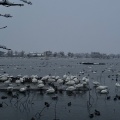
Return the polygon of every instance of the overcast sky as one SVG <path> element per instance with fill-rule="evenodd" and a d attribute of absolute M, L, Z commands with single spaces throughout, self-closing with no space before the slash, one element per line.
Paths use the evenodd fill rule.
<path fill-rule="evenodd" d="M 9 26 L 5 29 L 0 31 L 0 44 L 8 47 L 15 51 L 15 50 L 19 51 L 23 50 L 27 52 L 42 52 L 48 50 L 59 52 L 60 51 L 78 53 L 88 52 L 88 53 L 92 52 L 111 53 L 120 53 L 120 0 L 31 0 L 33 6 L 25 4 L 24 7 L 6 7 L 0 6 L 0 14 L 10 13 L 14 18 L 8 18 L 0 17 L 0 27 L 5 26 Z M 8 0 L 17 3 L 22 3 L 21 1 L 17 0 Z"/>

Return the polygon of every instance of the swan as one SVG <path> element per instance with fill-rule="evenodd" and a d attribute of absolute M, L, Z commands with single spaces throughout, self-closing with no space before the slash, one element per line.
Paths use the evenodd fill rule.
<path fill-rule="evenodd" d="M 67 77 L 66 73 L 64 76 L 63 74 L 63 76 L 64 81 Z"/>
<path fill-rule="evenodd" d="M 7 77 L 9 76 L 3 75 L 0 77 L 0 81 L 5 81 L 9 78 Z"/>
<path fill-rule="evenodd" d="M 116 87 L 120 87 L 120 83 L 117 82 L 115 85 Z"/>
<path fill-rule="evenodd" d="M 76 87 L 72 86 L 70 86 L 66 88 L 66 91 L 72 91 L 76 90 Z"/>
<path fill-rule="evenodd" d="M 25 92 L 27 89 L 27 87 L 23 87 L 18 90 L 21 92 Z"/>
<path fill-rule="evenodd" d="M 49 79 L 51 77 L 48 75 L 44 76 L 40 79 L 43 81 L 45 81 Z"/>
<path fill-rule="evenodd" d="M 41 82 L 39 85 L 38 83 L 38 88 L 43 88 L 44 86 L 43 82 L 42 84 Z"/>
<path fill-rule="evenodd" d="M 64 81 L 62 79 L 58 79 L 57 82 L 57 83 L 62 84 Z"/>
<path fill-rule="evenodd" d="M 94 81 L 92 82 L 94 86 L 99 86 L 101 84 L 97 81 Z"/>
<path fill-rule="evenodd" d="M 32 79 L 32 83 L 37 83 L 38 81 L 35 77 Z"/>
<path fill-rule="evenodd" d="M 55 92 L 55 89 L 51 87 L 47 90 L 46 91 L 47 94 L 51 94 Z"/>
<path fill-rule="evenodd" d="M 56 81 L 57 80 L 61 78 L 58 76 L 55 77 Z"/>
<path fill-rule="evenodd" d="M 75 83 L 75 81 L 71 80 L 70 80 L 65 84 L 68 85 L 74 85 Z"/>
<path fill-rule="evenodd" d="M 7 87 L 7 91 L 9 92 L 13 91 L 13 87 Z"/>
<path fill-rule="evenodd" d="M 65 80 L 67 83 L 70 79 L 71 81 L 70 77 L 71 76 L 67 76 Z"/>
<path fill-rule="evenodd" d="M 50 78 L 49 77 L 48 82 L 54 82 L 57 81 L 53 78 Z"/>
<path fill-rule="evenodd" d="M 42 84 L 44 82 L 41 80 L 36 81 L 39 83 L 37 84 Z"/>
<path fill-rule="evenodd" d="M 104 90 L 108 88 L 108 86 L 99 86 L 95 89 L 98 90 Z"/>
<path fill-rule="evenodd" d="M 108 90 L 109 89 L 105 89 L 100 91 L 101 94 L 105 94 L 109 93 Z"/>
<path fill-rule="evenodd" d="M 20 82 L 23 83 L 24 82 L 24 78 L 20 78 Z"/>
<path fill-rule="evenodd" d="M 3 83 L 7 85 L 8 85 L 12 82 L 9 80 L 8 80 Z"/>
<path fill-rule="evenodd" d="M 79 82 L 78 78 L 74 78 L 73 81 L 74 79 L 75 84 L 78 84 Z"/>
<path fill-rule="evenodd" d="M 20 80 L 16 80 L 15 83 L 18 85 L 20 85 L 21 81 Z"/>
<path fill-rule="evenodd" d="M 89 81 L 89 78 L 85 76 L 85 77 L 82 78 L 82 81 L 87 83 L 88 85 Z"/>
<path fill-rule="evenodd" d="M 74 86 L 77 88 L 82 88 L 84 85 L 82 83 L 80 83 Z"/>

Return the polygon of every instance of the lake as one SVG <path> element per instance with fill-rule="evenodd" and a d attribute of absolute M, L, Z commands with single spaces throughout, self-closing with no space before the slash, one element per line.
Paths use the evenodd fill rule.
<path fill-rule="evenodd" d="M 13 94 L 19 94 L 18 98 L 14 98 L 5 91 L 0 91 L 0 119 L 3 120 L 92 120 L 90 119 L 97 120 L 119 120 L 120 110 L 120 102 L 119 98 L 120 94 L 120 88 L 115 86 L 116 82 L 120 83 L 120 59 L 97 59 L 83 58 L 79 59 L 75 58 L 50 58 L 46 59 L 42 58 L 10 58 L 0 57 L 0 72 L 1 76 L 6 73 L 12 76 L 17 77 L 18 75 L 31 77 L 32 75 L 36 75 L 40 78 L 47 75 L 54 76 L 58 76 L 62 79 L 64 75 L 73 76 L 77 76 L 80 80 L 86 76 L 89 78 L 89 85 L 88 85 L 90 89 L 86 91 L 76 90 L 72 92 L 68 93 L 67 91 L 57 92 L 53 94 L 48 94 L 45 92 L 41 93 L 40 91 L 26 91 L 25 93 L 21 93 L 14 91 Z M 108 86 L 108 94 L 100 94 L 93 85 L 93 81 L 97 81 L 104 86 Z M 101 65 L 99 64 L 82 64 L 85 63 L 105 63 Z M 1 85 L 5 87 L 4 82 L 0 82 Z M 97 115 L 95 112 L 97 110 L 100 114 Z M 58 99 L 52 99 L 57 95 Z M 49 104 L 49 106 L 45 106 L 45 102 Z M 1 98 L 2 96 L 6 96 L 6 99 Z"/>

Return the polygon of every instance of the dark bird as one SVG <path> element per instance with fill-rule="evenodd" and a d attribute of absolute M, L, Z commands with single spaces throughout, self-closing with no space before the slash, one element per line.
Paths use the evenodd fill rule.
<path fill-rule="evenodd" d="M 0 5 L 2 5 L 6 7 L 15 6 L 24 6 L 24 4 L 15 4 L 11 2 L 10 2 L 7 0 L 2 0 L 1 2 L 0 0 Z"/>
<path fill-rule="evenodd" d="M 100 116 L 100 112 L 99 111 L 95 109 L 95 115 Z"/>
<path fill-rule="evenodd" d="M 94 114 L 90 114 L 89 117 L 92 118 L 94 117 Z"/>
<path fill-rule="evenodd" d="M 70 103 L 69 101 L 68 106 L 71 106 L 71 102 Z"/>

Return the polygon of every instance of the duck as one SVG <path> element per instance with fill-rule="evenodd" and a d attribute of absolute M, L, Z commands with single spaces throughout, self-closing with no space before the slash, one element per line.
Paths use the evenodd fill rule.
<path fill-rule="evenodd" d="M 100 116 L 100 112 L 99 111 L 95 109 L 95 115 Z"/>

